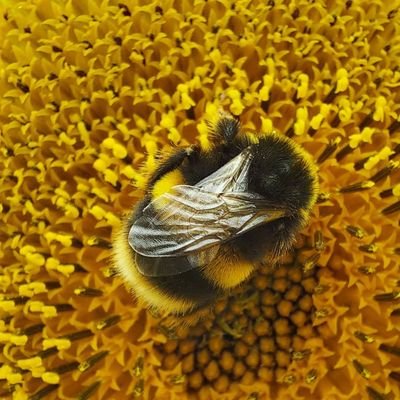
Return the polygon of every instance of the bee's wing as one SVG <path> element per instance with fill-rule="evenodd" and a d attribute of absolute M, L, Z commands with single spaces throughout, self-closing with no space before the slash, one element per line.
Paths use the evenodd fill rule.
<path fill-rule="evenodd" d="M 196 186 L 178 185 L 169 192 L 164 194 L 151 202 L 143 211 L 143 215 L 134 222 L 129 233 L 129 243 L 136 252 L 146 257 L 169 257 L 190 256 L 191 262 L 186 271 L 199 265 L 193 259 L 198 251 L 199 260 L 208 258 L 203 251 L 208 248 L 220 244 L 262 224 L 276 219 L 285 215 L 284 211 L 272 207 L 258 195 L 250 193 L 212 193 Z"/>
<path fill-rule="evenodd" d="M 248 189 L 248 172 L 253 156 L 250 145 L 239 154 L 216 171 L 199 182 L 195 186 L 203 189 L 206 191 L 214 193 L 239 192 L 246 192 Z"/>
<path fill-rule="evenodd" d="M 253 155 L 250 146 L 222 167 L 193 186 L 185 185 L 179 185 L 151 202 L 143 211 L 142 216 L 135 221 L 129 232 L 129 243 L 136 253 L 144 257 L 138 265 L 140 272 L 147 276 L 164 276 L 175 275 L 209 263 L 215 258 L 218 252 L 219 245 L 260 225 L 281 217 L 285 215 L 284 211 L 271 206 L 267 201 L 260 196 L 248 192 L 248 174 Z M 174 257 L 182 257 L 175 261 Z M 146 259 L 153 256 L 153 260 Z"/>

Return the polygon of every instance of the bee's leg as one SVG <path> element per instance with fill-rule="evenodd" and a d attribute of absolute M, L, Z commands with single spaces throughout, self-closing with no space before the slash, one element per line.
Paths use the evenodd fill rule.
<path fill-rule="evenodd" d="M 163 321 L 163 325 L 172 328 L 190 327 L 195 325 L 199 322 L 208 318 L 212 315 L 213 311 L 213 305 L 202 306 L 197 308 L 191 311 L 179 314 L 180 313 L 171 313 L 166 316 Z"/>
<path fill-rule="evenodd" d="M 153 186 L 155 182 L 156 182 L 163 176 L 167 173 L 179 167 L 185 159 L 191 156 L 194 152 L 198 151 L 196 146 L 192 146 L 185 148 L 179 149 L 173 154 L 161 163 L 159 167 L 155 171 L 148 182 L 149 186 Z"/>

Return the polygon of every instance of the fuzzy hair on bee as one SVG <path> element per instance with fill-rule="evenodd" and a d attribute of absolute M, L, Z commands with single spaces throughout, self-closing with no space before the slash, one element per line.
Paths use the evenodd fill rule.
<path fill-rule="evenodd" d="M 200 146 L 178 149 L 160 163 L 148 180 L 143 198 L 123 221 L 122 228 L 115 237 L 113 243 L 113 257 L 116 268 L 137 297 L 141 299 L 152 309 L 176 315 L 187 315 L 206 308 L 250 277 L 261 263 L 269 263 L 273 265 L 277 258 L 290 248 L 297 233 L 308 223 L 311 211 L 316 201 L 318 190 L 317 170 L 310 156 L 303 148 L 287 137 L 274 133 L 251 135 L 242 131 L 239 121 L 228 115 L 222 115 L 216 123 L 210 127 L 211 146 L 204 148 Z"/>

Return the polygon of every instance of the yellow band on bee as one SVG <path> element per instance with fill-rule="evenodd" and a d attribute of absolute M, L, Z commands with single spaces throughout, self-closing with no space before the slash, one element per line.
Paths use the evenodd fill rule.
<path fill-rule="evenodd" d="M 226 244 L 225 251 L 221 254 L 217 255 L 216 259 L 212 261 L 212 263 L 202 270 L 202 274 L 210 281 L 225 290 L 235 287 L 250 277 L 255 268 L 255 264 L 249 261 L 243 259 L 237 255 L 234 248 Z"/>
<path fill-rule="evenodd" d="M 180 170 L 176 169 L 169 172 L 162 176 L 154 185 L 152 191 L 152 198 L 155 199 L 159 197 L 165 193 L 169 192 L 173 186 L 179 185 L 185 183 L 184 178 Z"/>
<path fill-rule="evenodd" d="M 114 241 L 114 249 L 113 260 L 114 266 L 130 287 L 134 295 L 146 303 L 149 307 L 153 307 L 165 312 L 189 312 L 197 305 L 189 300 L 185 300 L 165 294 L 160 290 L 138 271 L 133 254 L 127 239 L 127 233 L 128 227 L 124 226 L 116 235 Z"/>

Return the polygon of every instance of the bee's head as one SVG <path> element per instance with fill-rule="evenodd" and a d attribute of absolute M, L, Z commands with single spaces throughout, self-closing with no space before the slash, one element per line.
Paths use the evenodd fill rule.
<path fill-rule="evenodd" d="M 240 120 L 236 119 L 229 115 L 225 115 L 216 122 L 215 126 L 210 125 L 210 131 L 214 136 L 216 141 L 228 146 L 236 137 L 239 133 L 241 128 L 240 125 Z"/>
<path fill-rule="evenodd" d="M 249 190 L 253 191 L 263 196 L 274 205 L 284 208 L 293 213 L 302 209 L 308 210 L 314 203 L 316 199 L 317 185 L 317 179 L 315 169 L 307 154 L 295 143 L 285 137 L 272 134 L 261 139 L 258 145 L 254 146 L 254 158 L 249 171 Z"/>

